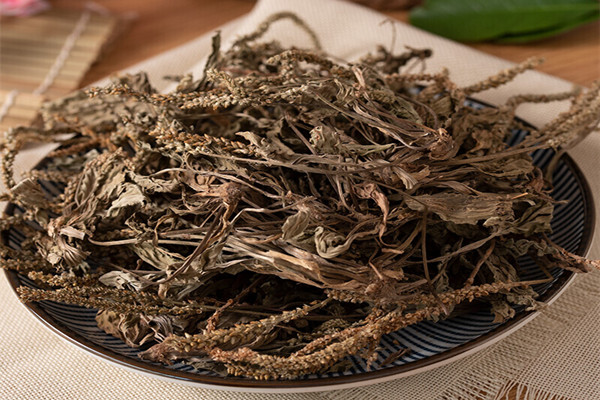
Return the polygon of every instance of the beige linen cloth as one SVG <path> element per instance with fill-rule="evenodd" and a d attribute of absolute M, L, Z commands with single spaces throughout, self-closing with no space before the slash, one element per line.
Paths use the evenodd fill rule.
<path fill-rule="evenodd" d="M 436 369 L 408 377 L 364 387 L 315 393 L 285 394 L 235 393 L 188 386 L 129 371 L 99 359 L 65 342 L 43 326 L 19 302 L 4 277 L 0 277 L 0 399 L 122 399 L 236 399 L 395 400 L 468 399 L 503 399 L 511 389 L 530 399 L 559 399 L 592 400 L 600 398 L 600 272 L 578 277 L 559 299 L 525 327 L 486 349 Z M 334 55 L 352 60 L 378 44 L 390 45 L 392 36 L 390 24 L 381 24 L 387 17 L 364 8 L 335 0 L 263 0 L 246 16 L 221 27 L 225 43 L 241 33 L 247 33 L 271 13 L 284 10 L 293 11 L 309 23 L 321 39 L 325 50 Z M 435 50 L 433 58 L 427 62 L 427 69 L 434 72 L 448 66 L 454 80 L 462 85 L 471 84 L 512 64 L 481 53 L 398 22 L 394 27 L 397 34 L 396 52 L 404 45 Z M 210 34 L 129 69 L 148 71 L 154 83 L 163 89 L 167 86 L 160 76 L 188 71 L 199 73 L 210 47 Z M 483 93 L 479 99 L 498 104 L 515 93 L 551 93 L 571 89 L 570 83 L 536 72 L 528 72 L 503 88 Z M 593 192 L 600 198 L 600 174 L 598 159 L 600 152 L 600 134 L 594 134 L 570 152 L 588 179 Z M 290 23 L 282 21 L 275 24 L 265 37 L 301 47 L 311 45 L 308 36 Z M 522 106 L 519 115 L 534 124 L 543 125 L 567 107 L 566 102 L 540 106 Z M 40 146 L 28 152 L 16 162 L 20 170 L 26 170 L 48 151 L 48 147 Z M 600 258 L 600 244 L 597 226 L 590 257 Z M 596 204 L 596 214 L 600 216 L 600 208 Z"/>

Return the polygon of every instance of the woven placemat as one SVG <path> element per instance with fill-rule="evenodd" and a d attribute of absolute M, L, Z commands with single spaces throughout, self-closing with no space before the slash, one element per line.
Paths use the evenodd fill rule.
<path fill-rule="evenodd" d="M 3 19 L 0 31 L 0 87 L 4 90 L 38 94 L 50 98 L 60 97 L 79 87 L 80 82 L 92 63 L 96 60 L 105 44 L 114 32 L 119 19 L 97 8 L 86 8 L 80 11 L 53 9 L 25 18 L 14 17 Z"/>

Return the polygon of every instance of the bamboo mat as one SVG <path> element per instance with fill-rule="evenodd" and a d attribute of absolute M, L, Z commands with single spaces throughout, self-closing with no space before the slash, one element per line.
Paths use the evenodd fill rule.
<path fill-rule="evenodd" d="M 0 132 L 17 125 L 28 125 L 35 117 L 38 109 L 44 99 L 54 99 L 65 95 L 77 88 L 88 69 L 100 54 L 104 46 L 111 38 L 117 25 L 118 18 L 93 8 L 80 11 L 53 9 L 46 12 L 26 18 L 6 18 L 1 20 L 0 39 Z"/>
<path fill-rule="evenodd" d="M 28 125 L 34 120 L 43 101 L 43 96 L 20 92 L 13 90 L 0 90 L 0 132 L 4 132 L 11 127 Z"/>

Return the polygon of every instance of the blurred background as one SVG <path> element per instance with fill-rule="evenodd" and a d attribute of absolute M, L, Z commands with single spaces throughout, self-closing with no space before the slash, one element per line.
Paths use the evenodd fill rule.
<path fill-rule="evenodd" d="M 43 99 L 57 98 L 141 61 L 189 41 L 249 12 L 257 2 L 250 0 L 98 0 L 92 3 L 71 0 L 0 0 L 0 129 L 29 122 Z M 464 43 L 478 50 L 515 62 L 520 62 L 531 56 L 542 56 L 547 61 L 539 70 L 587 87 L 600 76 L 600 3 L 596 0 L 468 0 L 355 0 L 354 2 L 380 11 L 389 17 Z"/>

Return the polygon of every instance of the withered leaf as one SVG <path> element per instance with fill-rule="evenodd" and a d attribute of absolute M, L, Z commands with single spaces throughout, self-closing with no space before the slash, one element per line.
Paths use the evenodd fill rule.
<path fill-rule="evenodd" d="M 301 209 L 295 214 L 287 218 L 283 224 L 281 229 L 283 234 L 282 239 L 288 241 L 292 240 L 302 235 L 311 222 L 310 216 L 307 210 Z"/>
<path fill-rule="evenodd" d="M 39 183 L 29 178 L 27 178 L 16 184 L 11 190 L 11 193 L 15 200 L 23 204 L 23 205 L 35 208 L 42 206 L 47 200 Z"/>
<path fill-rule="evenodd" d="M 122 340 L 131 347 L 138 347 L 154 338 L 154 333 L 150 326 L 147 324 L 142 316 L 134 314 L 121 314 L 108 310 L 100 310 L 96 316 L 96 320 L 98 327 L 102 329 L 106 332 Z"/>
<path fill-rule="evenodd" d="M 104 274 L 98 278 L 99 282 L 107 286 L 114 287 L 118 289 L 126 289 L 130 287 L 137 291 L 142 290 L 149 285 L 140 281 L 137 276 L 129 272 L 116 270 L 118 271 L 111 271 Z"/>
<path fill-rule="evenodd" d="M 146 197 L 141 190 L 139 186 L 131 183 L 126 183 L 122 185 L 121 192 L 118 198 L 113 201 L 110 206 L 106 212 L 107 217 L 112 218 L 116 217 L 122 210 L 124 208 L 132 206 L 142 206 L 146 201 Z"/>
<path fill-rule="evenodd" d="M 140 258 L 142 260 L 160 270 L 166 270 L 171 266 L 181 262 L 181 260 L 173 257 L 163 250 L 155 246 L 150 242 L 143 242 L 129 246 Z"/>
<path fill-rule="evenodd" d="M 410 209 L 421 212 L 428 212 L 438 215 L 442 220 L 458 224 L 465 224 L 476 225 L 482 220 L 486 226 L 496 225 L 502 221 L 512 221 L 514 214 L 512 207 L 513 201 L 510 195 L 498 195 L 490 193 L 483 193 L 479 195 L 470 195 L 459 193 L 439 193 L 441 194 L 421 195 L 406 197 L 406 204 Z"/>

